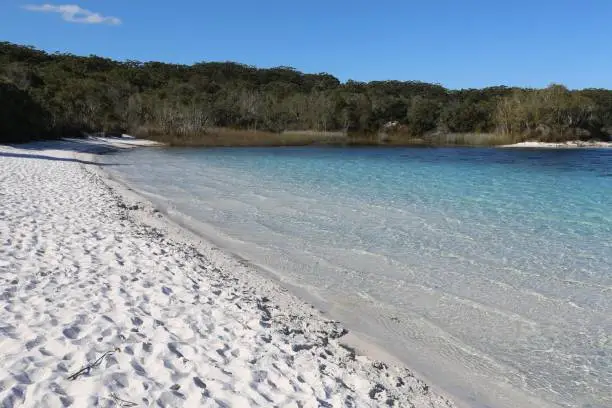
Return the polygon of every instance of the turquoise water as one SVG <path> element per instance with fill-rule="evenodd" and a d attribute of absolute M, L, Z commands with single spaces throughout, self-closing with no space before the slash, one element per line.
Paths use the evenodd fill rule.
<path fill-rule="evenodd" d="M 422 375 L 471 406 L 555 406 L 612 407 L 612 150 L 562 150 L 323 148 L 266 149 L 138 149 L 104 157 L 104 161 L 130 165 L 108 167 L 114 174 L 227 249 L 260 265 L 333 316 L 398 356 Z"/>

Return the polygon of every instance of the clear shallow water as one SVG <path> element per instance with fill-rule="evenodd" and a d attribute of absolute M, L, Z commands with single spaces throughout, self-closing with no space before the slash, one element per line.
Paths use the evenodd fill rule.
<path fill-rule="evenodd" d="M 106 168 L 197 229 L 201 229 L 234 252 L 275 272 L 278 278 L 305 291 L 317 305 L 372 338 L 426 377 L 473 406 L 561 406 L 612 407 L 612 150 L 388 149 L 290 148 L 260 149 L 138 149 L 104 157 L 104 161 L 130 164 Z"/>

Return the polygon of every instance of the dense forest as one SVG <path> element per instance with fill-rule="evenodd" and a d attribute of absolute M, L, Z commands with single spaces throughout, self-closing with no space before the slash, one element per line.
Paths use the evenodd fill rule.
<path fill-rule="evenodd" d="M 223 145 L 242 144 L 295 144 L 316 142 L 363 143 L 497 144 L 533 139 L 548 141 L 576 139 L 609 139 L 612 132 L 612 91 L 601 89 L 569 90 L 561 85 L 551 85 L 544 89 L 524 89 L 499 86 L 480 89 L 449 90 L 439 85 L 413 81 L 341 82 L 330 74 L 304 74 L 290 67 L 263 69 L 231 62 L 203 62 L 187 66 L 157 62 L 117 61 L 96 56 L 85 57 L 59 53 L 48 53 L 25 46 L 0 41 L 0 142 L 20 142 L 29 140 L 81 135 L 86 132 L 127 133 L 177 144 Z"/>

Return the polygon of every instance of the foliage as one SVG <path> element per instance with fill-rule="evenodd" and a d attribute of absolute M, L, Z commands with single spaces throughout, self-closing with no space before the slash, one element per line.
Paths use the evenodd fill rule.
<path fill-rule="evenodd" d="M 581 135 L 590 136 L 589 127 L 596 125 L 594 113 L 597 107 L 592 100 L 577 92 L 572 92 L 563 86 L 554 84 L 545 89 L 532 91 L 520 90 L 515 91 L 512 95 L 499 101 L 495 114 L 495 119 L 500 133 L 518 135 L 525 137 L 536 137 L 543 140 L 552 141 L 564 139 L 575 139 Z"/>
<path fill-rule="evenodd" d="M 417 96 L 413 98 L 406 117 L 409 132 L 415 136 L 422 135 L 426 132 L 436 128 L 440 114 L 440 105 L 435 101 L 421 96 Z"/>
<path fill-rule="evenodd" d="M 319 137 L 286 137 L 293 132 L 306 130 L 317 135 L 326 135 L 333 131 L 345 134 L 344 143 L 411 143 L 415 140 L 437 143 L 465 140 L 464 136 L 439 136 L 457 133 L 463 135 L 496 133 L 504 137 L 470 137 L 470 140 L 492 141 L 533 137 L 546 139 L 606 137 L 612 129 L 612 91 L 598 89 L 571 91 L 557 85 L 541 90 L 500 87 L 451 91 L 439 85 L 412 81 L 341 82 L 327 73 L 305 74 L 290 67 L 263 69 L 231 62 L 200 62 L 189 66 L 156 62 L 120 61 L 94 56 L 85 57 L 58 53 L 51 54 L 29 47 L 0 42 L 0 134 L 3 142 L 75 135 L 90 131 L 126 132 L 179 144 L 277 144 L 321 142 Z M 400 131 L 384 137 L 391 124 Z"/>

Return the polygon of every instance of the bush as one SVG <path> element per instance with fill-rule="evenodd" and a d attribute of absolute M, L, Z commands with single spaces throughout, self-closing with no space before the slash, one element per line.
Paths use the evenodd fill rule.
<path fill-rule="evenodd" d="M 440 113 L 440 105 L 436 101 L 418 96 L 413 99 L 407 114 L 407 127 L 409 132 L 415 136 L 423 135 L 426 132 L 435 129 L 437 126 Z"/>

